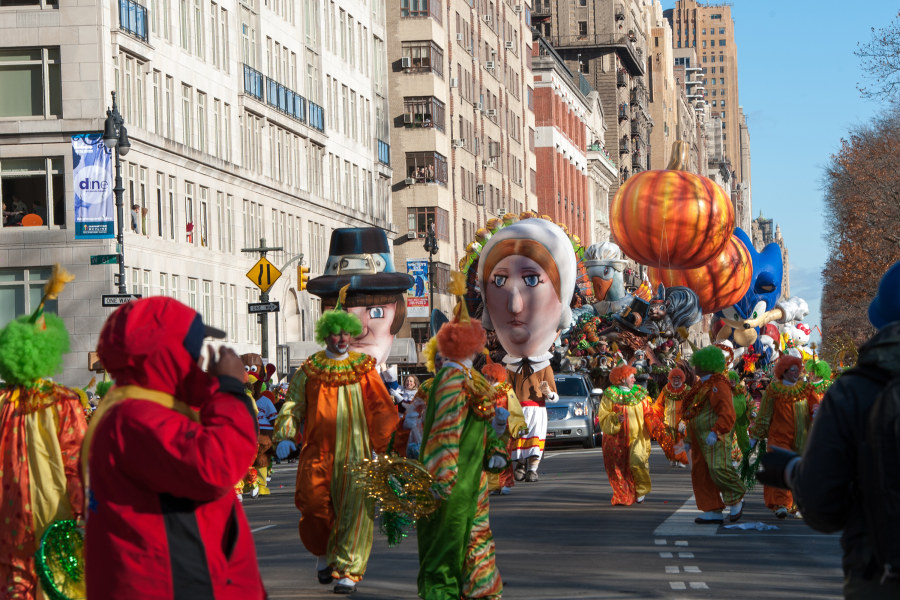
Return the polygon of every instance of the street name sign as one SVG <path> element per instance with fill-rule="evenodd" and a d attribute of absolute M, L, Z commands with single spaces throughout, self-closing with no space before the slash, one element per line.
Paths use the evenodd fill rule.
<path fill-rule="evenodd" d="M 259 288 L 262 293 L 266 293 L 282 274 L 275 266 L 264 257 L 261 257 L 251 270 L 247 272 L 246 276 Z M 263 312 L 271 312 L 269 311 L 260 311 Z"/>
<path fill-rule="evenodd" d="M 270 302 L 266 303 L 248 303 L 248 313 L 252 314 L 274 312 L 279 312 L 280 308 L 279 302 Z"/>
<path fill-rule="evenodd" d="M 128 302 L 142 298 L 142 294 L 104 294 L 101 298 L 103 307 L 117 307 L 128 303 Z"/>
<path fill-rule="evenodd" d="M 90 265 L 114 264 L 118 264 L 119 260 L 118 261 L 119 255 L 117 254 L 109 254 L 105 255 L 90 255 Z"/>

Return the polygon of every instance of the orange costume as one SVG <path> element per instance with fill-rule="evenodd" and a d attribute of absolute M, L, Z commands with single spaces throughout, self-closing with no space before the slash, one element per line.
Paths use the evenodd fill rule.
<path fill-rule="evenodd" d="M 669 460 L 684 465 L 688 464 L 687 453 L 679 446 L 676 451 L 676 446 L 683 440 L 684 434 L 677 431 L 681 416 L 682 401 L 691 388 L 683 383 L 680 388 L 674 389 L 671 383 L 667 383 L 660 393 L 653 405 L 653 409 L 666 426 L 666 433 L 657 440 Z"/>
<path fill-rule="evenodd" d="M 787 385 L 782 381 L 774 380 L 767 388 L 761 400 L 759 413 L 751 430 L 751 437 L 755 440 L 768 438 L 768 445 L 792 450 L 798 454 L 802 453 L 812 419 L 813 412 L 819 401 L 819 397 L 813 384 L 801 380 L 791 385 Z M 792 509 L 794 504 L 791 492 L 784 489 L 764 486 L 764 499 L 767 507 L 776 512 L 780 508 Z"/>
<path fill-rule="evenodd" d="M 397 409 L 375 367 L 375 358 L 351 351 L 345 357 L 329 358 L 325 351 L 320 351 L 309 358 L 292 379 L 285 403 L 275 423 L 276 440 L 304 441 L 298 460 L 295 496 L 295 503 L 300 512 L 299 531 L 304 547 L 317 556 L 326 556 L 334 577 L 360 581 L 364 573 L 373 541 L 373 521 L 366 509 L 366 492 L 353 484 L 349 467 L 376 452 L 385 452 L 398 422 Z"/>
<path fill-rule="evenodd" d="M 740 478 L 731 463 L 731 434 L 736 418 L 729 381 L 724 374 L 714 373 L 693 387 L 682 401 L 682 418 L 686 423 L 686 443 L 690 444 L 692 467 L 691 472 L 692 484 L 698 509 L 705 512 L 720 511 L 726 506 L 737 506 L 744 496 L 745 490 Z"/>

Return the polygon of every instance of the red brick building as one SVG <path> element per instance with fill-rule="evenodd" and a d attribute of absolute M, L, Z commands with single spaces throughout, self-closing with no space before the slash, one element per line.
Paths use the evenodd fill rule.
<path fill-rule="evenodd" d="M 570 233 L 577 234 L 585 245 L 592 241 L 592 219 L 591 184 L 587 152 L 592 145 L 599 147 L 602 143 L 589 126 L 593 112 L 587 95 L 593 91 L 581 75 L 570 71 L 559 56 L 543 39 L 539 38 L 534 45 L 533 67 L 535 80 L 534 105 L 536 136 L 535 145 L 537 181 L 538 212 L 568 227 Z"/>

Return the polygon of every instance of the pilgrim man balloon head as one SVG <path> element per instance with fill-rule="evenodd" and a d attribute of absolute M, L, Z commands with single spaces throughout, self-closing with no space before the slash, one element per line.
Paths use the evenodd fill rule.
<path fill-rule="evenodd" d="M 503 348 L 510 356 L 527 357 L 543 355 L 548 351 L 560 331 L 570 325 L 571 312 L 569 307 L 575 284 L 576 257 L 570 240 L 560 227 L 545 219 L 529 218 L 499 230 L 487 242 L 481 252 L 478 268 L 478 281 L 485 304 L 482 321 L 485 328 L 494 330 Z"/>

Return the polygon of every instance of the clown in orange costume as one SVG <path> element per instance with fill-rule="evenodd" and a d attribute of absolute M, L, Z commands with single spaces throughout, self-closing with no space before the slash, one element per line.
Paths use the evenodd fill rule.
<path fill-rule="evenodd" d="M 613 492 L 611 505 L 643 503 L 645 497 L 651 490 L 649 463 L 651 433 L 655 436 L 661 436 L 665 427 L 653 409 L 652 401 L 644 388 L 635 384 L 635 368 L 625 365 L 614 367 L 610 374 L 611 385 L 604 391 L 598 414 L 601 429 L 603 433 L 602 444 L 604 464 Z"/>
<path fill-rule="evenodd" d="M 355 463 L 385 451 L 398 422 L 397 409 L 375 367 L 375 359 L 367 355 L 349 351 L 350 340 L 361 332 L 362 327 L 357 316 L 338 310 L 325 312 L 316 325 L 316 339 L 327 348 L 311 356 L 292 379 L 287 399 L 274 424 L 278 456 L 283 459 L 293 450 L 302 433 L 304 444 L 299 455 L 294 502 L 300 511 L 299 532 L 304 546 L 317 557 L 317 578 L 320 583 L 327 584 L 336 578 L 334 593 L 347 594 L 354 592 L 365 571 L 374 536 L 373 521 L 366 508 L 366 493 L 353 484 L 350 467 Z"/>
<path fill-rule="evenodd" d="M 654 405 L 654 409 L 665 424 L 667 429 L 665 435 L 657 440 L 673 466 L 684 468 L 688 463 L 687 453 L 680 447 L 676 448 L 683 438 L 684 426 L 680 419 L 682 400 L 691 388 L 685 384 L 685 374 L 683 370 L 676 367 L 669 372 L 667 385 L 661 391 Z"/>
<path fill-rule="evenodd" d="M 767 388 L 761 401 L 759 413 L 751 430 L 751 449 L 759 439 L 768 439 L 768 446 L 792 450 L 799 454 L 803 451 L 814 411 L 819 401 L 819 397 L 814 386 L 801 378 L 803 363 L 799 357 L 783 355 L 776 362 L 774 368 L 774 379 Z M 785 518 L 789 512 L 796 512 L 791 491 L 765 485 L 764 490 L 764 499 L 767 506 L 780 519 Z"/>

